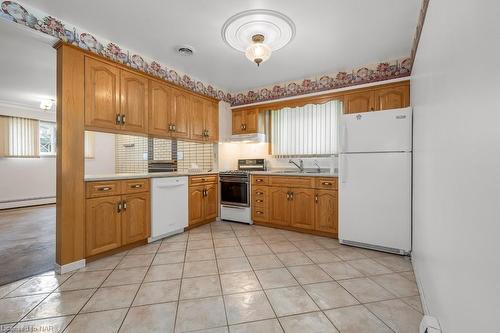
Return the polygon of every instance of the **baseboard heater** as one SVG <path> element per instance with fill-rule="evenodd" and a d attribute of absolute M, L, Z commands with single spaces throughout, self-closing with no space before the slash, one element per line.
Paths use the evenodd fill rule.
<path fill-rule="evenodd" d="M 400 249 L 393 248 L 375 245 L 358 242 L 354 241 L 346 240 L 339 239 L 339 242 L 344 245 L 346 245 L 364 248 L 372 250 L 380 251 L 385 252 L 402 255 L 409 255 L 409 252 L 404 251 Z"/>

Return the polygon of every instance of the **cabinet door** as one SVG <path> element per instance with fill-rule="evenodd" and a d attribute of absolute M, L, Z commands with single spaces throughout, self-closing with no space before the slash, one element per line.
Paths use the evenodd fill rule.
<path fill-rule="evenodd" d="M 333 190 L 317 190 L 315 200 L 316 202 L 314 212 L 315 210 L 315 230 L 333 233 L 338 233 L 338 192 Z"/>
<path fill-rule="evenodd" d="M 204 198 L 204 220 L 211 220 L 216 218 L 218 214 L 218 185 L 216 184 L 211 184 L 205 186 L 206 195 Z"/>
<path fill-rule="evenodd" d="M 243 118 L 244 132 L 247 133 L 258 133 L 259 111 L 258 109 L 253 109 L 251 110 L 246 110 L 245 109 Z"/>
<path fill-rule="evenodd" d="M 159 82 L 151 80 L 149 84 L 149 119 L 148 124 L 149 130 L 149 134 L 153 134 L 159 136 L 170 136 L 169 124 L 171 124 L 169 117 L 172 111 L 172 89 L 168 86 Z"/>
<path fill-rule="evenodd" d="M 86 257 L 91 256 L 120 247 L 122 245 L 121 224 L 121 214 L 118 206 L 121 201 L 121 196 L 111 196 L 91 199 L 86 199 L 86 223 L 85 227 L 86 241 Z"/>
<path fill-rule="evenodd" d="M 144 77 L 134 73 L 122 70 L 121 73 L 121 113 L 123 117 L 123 122 L 122 129 L 130 132 L 147 133 L 148 125 L 148 79 Z"/>
<path fill-rule="evenodd" d="M 123 245 L 133 243 L 148 238 L 150 235 L 150 195 L 148 191 L 143 193 L 125 195 L 122 197 L 123 201 L 122 222 L 122 233 Z"/>
<path fill-rule="evenodd" d="M 186 93 L 176 89 L 173 89 L 173 106 L 171 114 L 170 119 L 174 126 L 173 136 L 177 138 L 189 138 L 190 134 L 191 109 L 190 96 Z"/>
<path fill-rule="evenodd" d="M 232 134 L 239 134 L 244 133 L 243 129 L 244 117 L 243 111 L 239 110 L 241 111 L 232 111 Z"/>
<path fill-rule="evenodd" d="M 210 142 L 217 142 L 219 135 L 219 117 L 218 104 L 213 102 L 207 101 L 205 104 L 204 116 L 205 130 L 207 131 L 207 135 L 206 140 Z"/>
<path fill-rule="evenodd" d="M 289 189 L 284 187 L 269 187 L 269 222 L 274 224 L 285 225 L 289 225 L 290 206 L 288 196 Z"/>
<path fill-rule="evenodd" d="M 205 186 L 201 185 L 202 186 L 193 186 L 189 187 L 189 198 L 188 202 L 189 210 L 189 225 L 196 224 L 204 220 L 204 197 L 203 193 L 204 193 Z"/>
<path fill-rule="evenodd" d="M 405 85 L 401 86 L 387 88 L 378 90 L 375 93 L 375 104 L 376 110 L 385 110 L 399 108 L 407 107 L 410 103 L 409 98 L 410 93 L 409 90 L 409 86 Z"/>
<path fill-rule="evenodd" d="M 119 129 L 121 125 L 116 121 L 120 113 L 120 70 L 114 66 L 108 64 L 85 56 L 85 126 L 106 129 Z"/>
<path fill-rule="evenodd" d="M 345 95 L 344 100 L 344 113 L 348 114 L 349 113 L 358 113 L 363 112 L 374 111 L 375 107 L 374 102 L 374 93 L 375 92 L 371 91 L 356 93 Z"/>
<path fill-rule="evenodd" d="M 204 112 L 205 104 L 204 100 L 195 96 L 192 96 L 191 101 L 192 110 L 191 123 L 191 139 L 197 140 L 201 141 L 204 140 L 204 135 L 203 135 L 205 127 L 204 126 Z"/>
<path fill-rule="evenodd" d="M 291 190 L 292 194 L 290 202 L 290 222 L 291 226 L 304 229 L 314 229 L 314 219 L 315 197 L 314 189 L 307 189 L 293 188 Z"/>

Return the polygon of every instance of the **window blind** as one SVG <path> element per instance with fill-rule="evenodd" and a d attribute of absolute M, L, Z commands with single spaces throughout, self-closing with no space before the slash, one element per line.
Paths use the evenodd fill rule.
<path fill-rule="evenodd" d="M 329 156 L 338 153 L 338 126 L 342 105 L 341 101 L 332 101 L 322 104 L 311 104 L 300 107 L 290 108 L 285 108 L 271 112 L 271 152 L 274 157 L 280 157 Z"/>
<path fill-rule="evenodd" d="M 0 119 L 0 128 L 1 132 L 0 139 L 0 156 L 5 157 L 39 157 L 40 153 L 39 140 L 39 120 L 15 117 L 6 117 L 2 116 Z"/>

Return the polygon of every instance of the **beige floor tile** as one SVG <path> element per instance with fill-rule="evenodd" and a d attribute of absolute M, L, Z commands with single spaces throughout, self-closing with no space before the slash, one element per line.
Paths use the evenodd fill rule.
<path fill-rule="evenodd" d="M 319 312 L 310 313 L 297 315 L 279 318 L 279 322 L 280 321 L 286 333 L 302 333 L 306 332 L 323 333 L 338 333 L 338 331 L 327 318 L 323 313 Z"/>
<path fill-rule="evenodd" d="M 250 292 L 228 295 L 224 296 L 224 299 L 227 316 L 228 324 L 237 324 L 245 322 L 275 318 L 275 315 L 263 291 L 254 291 Z"/>
<path fill-rule="evenodd" d="M 292 243 L 302 251 L 308 251 L 319 250 L 324 249 L 321 245 L 316 242 L 312 240 L 300 240 L 296 241 L 292 241 Z"/>
<path fill-rule="evenodd" d="M 183 332 L 220 327 L 228 325 L 227 324 L 223 300 L 221 296 L 191 300 L 184 300 L 179 302 L 176 323 L 176 332 Z"/>
<path fill-rule="evenodd" d="M 185 278 L 218 274 L 217 268 L 215 260 L 210 260 L 206 261 L 186 262 L 184 266 L 183 278 Z"/>
<path fill-rule="evenodd" d="M 168 302 L 177 301 L 179 296 L 180 280 L 169 280 L 165 281 L 160 281 L 145 283 L 141 285 L 133 302 L 133 306 L 138 306 L 145 305 Z"/>
<path fill-rule="evenodd" d="M 10 323 L 19 321 L 23 317 L 48 295 L 46 294 L 41 294 L 35 295 L 0 299 L 0 324 Z"/>
<path fill-rule="evenodd" d="M 272 252 L 268 246 L 264 244 L 249 244 L 245 245 L 242 245 L 244 251 L 247 256 L 263 255 L 268 254 L 272 254 Z"/>
<path fill-rule="evenodd" d="M 174 327 L 176 312 L 177 302 L 171 302 L 169 303 L 165 303 L 133 307 L 129 311 L 120 330 L 120 333 L 139 333 L 137 332 L 151 333 L 155 332 L 170 333 L 174 331 Z"/>
<path fill-rule="evenodd" d="M 132 268 L 120 270 L 114 270 L 107 278 L 102 285 L 103 287 L 123 285 L 130 284 L 134 284 L 141 283 L 149 267 L 135 267 L 137 268 Z"/>
<path fill-rule="evenodd" d="M 389 269 L 371 259 L 366 258 L 368 259 L 361 259 L 348 261 L 348 264 L 352 266 L 356 269 L 362 273 L 367 276 L 392 273 Z"/>
<path fill-rule="evenodd" d="M 186 251 L 171 251 L 167 252 L 157 253 L 152 263 L 152 265 L 161 265 L 175 263 L 180 263 L 184 262 L 185 252 Z"/>
<path fill-rule="evenodd" d="M 272 306 L 278 317 L 320 310 L 313 301 L 301 287 L 297 286 L 295 287 L 290 287 L 266 290 L 266 293 Z"/>
<path fill-rule="evenodd" d="M 182 273 L 184 264 L 182 263 L 177 263 L 175 264 L 171 264 L 151 266 L 148 271 L 144 279 L 144 282 L 149 282 L 165 280 L 179 279 L 182 277 Z"/>
<path fill-rule="evenodd" d="M 419 325 L 422 318 L 422 314 L 400 300 L 389 300 L 375 303 L 366 304 L 366 307 L 370 310 L 396 332 L 401 333 L 419 333 Z"/>
<path fill-rule="evenodd" d="M 233 238 L 237 237 L 236 236 L 234 232 L 229 230 L 227 231 L 217 231 L 212 233 L 213 238 L 216 239 Z"/>
<path fill-rule="evenodd" d="M 343 260 L 345 260 L 366 259 L 366 256 L 360 252 L 357 248 L 342 245 L 339 247 L 331 250 L 331 252 Z"/>
<path fill-rule="evenodd" d="M 32 277 L 24 279 L 14 282 L 4 285 L 0 286 L 0 298 L 2 298 L 15 290 L 21 286 L 25 283 L 32 279 Z"/>
<path fill-rule="evenodd" d="M 159 248 L 158 251 L 160 253 L 174 251 L 185 251 L 187 246 L 187 242 L 163 242 Z"/>
<path fill-rule="evenodd" d="M 216 248 L 216 255 L 218 259 L 229 258 L 244 257 L 245 255 L 242 248 L 238 245 L 239 246 L 229 247 L 222 247 Z"/>
<path fill-rule="evenodd" d="M 278 268 L 272 269 L 260 270 L 255 272 L 261 284 L 264 289 L 275 288 L 279 288 L 283 287 L 294 286 L 298 284 L 294 278 L 289 272 L 286 268 Z"/>
<path fill-rule="evenodd" d="M 304 251 L 304 252 L 313 262 L 317 264 L 321 264 L 333 262 L 339 262 L 340 258 L 331 253 L 330 251 L 326 250 L 315 250 L 311 251 Z"/>
<path fill-rule="evenodd" d="M 363 303 L 379 301 L 395 298 L 395 296 L 386 290 L 367 278 L 358 278 L 354 279 L 342 280 L 338 282 L 341 285 L 359 301 Z"/>
<path fill-rule="evenodd" d="M 122 259 L 122 257 L 113 256 L 109 257 L 108 257 L 97 260 L 89 263 L 83 268 L 79 271 L 90 271 L 107 270 L 111 270 L 116 268 L 116 267 Z"/>
<path fill-rule="evenodd" d="M 303 287 L 309 295 L 322 310 L 348 306 L 359 304 L 359 302 L 341 286 L 336 282 L 326 282 L 314 284 L 304 285 Z"/>
<path fill-rule="evenodd" d="M 187 248 L 188 250 L 193 249 L 203 249 L 212 248 L 214 247 L 212 239 L 207 239 L 209 240 L 189 240 L 187 246 Z"/>
<path fill-rule="evenodd" d="M 290 241 L 283 235 L 279 232 L 275 233 L 276 232 L 273 232 L 271 233 L 262 234 L 261 237 L 266 243 L 275 243 L 277 242 L 282 243 L 286 243 Z"/>
<path fill-rule="evenodd" d="M 236 229 L 234 231 L 237 237 L 245 237 L 258 236 L 258 234 L 255 230 L 251 229 Z"/>
<path fill-rule="evenodd" d="M 229 332 L 229 328 L 226 326 L 222 327 L 207 329 L 194 331 L 191 333 L 227 333 Z"/>
<path fill-rule="evenodd" d="M 156 242 L 152 243 L 135 248 L 131 250 L 128 254 L 131 255 L 138 255 L 151 254 L 155 254 L 158 250 L 161 244 L 161 240 Z"/>
<path fill-rule="evenodd" d="M 78 272 L 73 275 L 61 285 L 59 286 L 58 291 L 64 291 L 76 290 L 96 288 L 100 286 L 103 282 L 109 275 L 112 271 L 94 271 L 90 272 Z"/>
<path fill-rule="evenodd" d="M 256 245 L 265 244 L 263 239 L 259 236 L 251 236 L 247 237 L 238 237 L 239 243 L 242 245 Z"/>
<path fill-rule="evenodd" d="M 254 270 L 258 270 L 274 268 L 279 268 L 284 267 L 284 266 L 278 258 L 278 257 L 273 254 L 266 254 L 268 255 L 248 256 L 248 259 L 250 263 Z"/>
<path fill-rule="evenodd" d="M 326 238 L 320 237 L 322 238 L 316 238 L 315 241 L 323 247 L 329 249 L 334 249 L 340 247 L 340 244 L 337 239 Z"/>
<path fill-rule="evenodd" d="M 196 261 L 213 260 L 215 259 L 215 253 L 213 248 L 210 248 L 206 249 L 201 249 L 187 250 L 186 254 L 186 258 L 185 261 L 188 262 Z"/>
<path fill-rule="evenodd" d="M 395 295 L 399 297 L 405 297 L 419 295 L 416 283 L 408 280 L 398 274 L 390 274 L 386 275 L 376 275 L 369 278 Z"/>
<path fill-rule="evenodd" d="M 146 254 L 134 255 L 128 254 L 130 255 L 125 256 L 116 268 L 119 269 L 138 267 L 150 266 L 155 255 L 156 254 Z"/>
<path fill-rule="evenodd" d="M 234 293 L 254 291 L 262 289 L 258 280 L 254 272 L 244 272 L 225 274 L 220 275 L 221 285 L 222 283 L 222 289 L 224 294 L 230 294 Z"/>
<path fill-rule="evenodd" d="M 211 233 L 207 232 L 205 233 L 194 233 L 189 235 L 188 240 L 189 241 L 206 240 L 212 240 L 212 236 Z"/>
<path fill-rule="evenodd" d="M 399 274 L 405 278 L 411 281 L 416 282 L 416 277 L 413 271 L 410 271 L 406 272 L 400 272 Z"/>
<path fill-rule="evenodd" d="M 216 248 L 222 247 L 235 246 L 239 246 L 239 242 L 238 242 L 237 238 L 217 238 L 219 239 L 214 239 L 214 244 Z"/>
<path fill-rule="evenodd" d="M 279 242 L 272 242 L 268 244 L 268 245 L 274 253 L 280 253 L 295 252 L 299 251 L 299 249 L 289 241 L 283 241 Z"/>
<path fill-rule="evenodd" d="M 180 294 L 180 299 L 188 299 L 201 298 L 213 296 L 218 296 L 222 294 L 221 289 L 219 277 L 220 276 L 215 275 L 211 276 L 206 276 L 190 278 L 183 278 L 182 283 Z"/>
<path fill-rule="evenodd" d="M 187 242 L 189 233 L 186 232 L 175 235 L 165 238 L 162 242 L 163 245 L 163 243 L 180 242 Z"/>
<path fill-rule="evenodd" d="M 284 332 L 281 327 L 277 319 L 268 319 L 270 320 L 259 321 L 241 324 L 230 326 L 230 333 L 282 333 Z"/>
<path fill-rule="evenodd" d="M 326 273 L 317 265 L 302 265 L 304 266 L 299 266 L 287 267 L 290 272 L 300 284 L 308 284 L 321 282 L 332 281 L 332 278 Z"/>
<path fill-rule="evenodd" d="M 58 293 L 52 293 L 46 298 L 25 317 L 25 320 L 64 316 L 77 314 L 93 294 L 94 290 L 92 289 L 87 289 L 85 290 L 69 291 Z"/>
<path fill-rule="evenodd" d="M 16 333 L 27 332 L 31 333 L 38 332 L 62 333 L 63 331 L 73 318 L 75 316 L 65 316 L 63 317 L 59 317 L 37 320 L 21 322 L 17 324 L 11 332 L 12 333 Z M 0 332 L 4 332 L 1 326 L 0 328 Z"/>
<path fill-rule="evenodd" d="M 24 296 L 45 293 L 49 293 L 55 290 L 62 283 L 69 277 L 67 276 L 50 275 L 48 276 L 41 276 L 35 277 L 26 282 L 19 287 L 13 291 L 7 294 L 6 297 Z"/>
<path fill-rule="evenodd" d="M 246 257 L 239 257 L 241 258 L 236 258 L 218 259 L 217 261 L 220 274 L 232 273 L 239 272 L 250 271 L 252 270 L 248 261 Z"/>
<path fill-rule="evenodd" d="M 393 333 L 387 326 L 372 313 L 362 305 L 355 306 L 347 307 L 325 311 L 326 315 L 337 328 L 343 333 Z"/>
<path fill-rule="evenodd" d="M 98 289 L 86 304 L 82 310 L 82 312 L 91 312 L 123 308 L 127 308 L 131 305 L 133 300 L 140 285 L 138 284 L 132 284 L 134 285 L 129 285 L 110 287 L 102 288 Z"/>
<path fill-rule="evenodd" d="M 387 256 L 387 253 L 379 251 L 367 249 L 361 248 L 357 248 L 356 250 L 360 253 L 369 258 L 375 258 L 380 257 Z"/>
<path fill-rule="evenodd" d="M 289 253 L 283 253 L 277 254 L 277 256 L 284 265 L 288 267 L 291 266 L 305 265 L 309 264 L 313 264 L 312 260 L 304 254 L 301 252 L 291 252 Z"/>
<path fill-rule="evenodd" d="M 335 263 L 321 264 L 319 265 L 322 269 L 330 275 L 333 279 L 338 280 L 361 277 L 365 276 L 363 274 L 351 266 L 347 263 L 343 262 L 333 262 Z"/>
<path fill-rule="evenodd" d="M 117 333 L 124 318 L 127 313 L 127 309 L 117 309 L 119 310 L 114 310 L 81 314 L 77 315 L 64 332 L 65 333 L 87 333 L 91 332 L 108 333 Z"/>
<path fill-rule="evenodd" d="M 406 297 L 400 299 L 414 309 L 421 313 L 423 313 L 423 310 L 420 296 L 409 296 L 411 297 Z"/>
<path fill-rule="evenodd" d="M 390 269 L 391 270 L 395 272 L 399 272 L 412 271 L 413 268 L 410 260 L 409 257 L 396 255 L 385 255 L 387 256 L 378 257 L 374 258 L 374 260 Z"/>

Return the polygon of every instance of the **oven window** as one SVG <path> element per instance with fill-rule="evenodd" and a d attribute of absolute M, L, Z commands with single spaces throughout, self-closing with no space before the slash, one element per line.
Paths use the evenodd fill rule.
<path fill-rule="evenodd" d="M 228 182 L 221 181 L 221 199 L 222 203 L 231 204 L 248 205 L 248 198 L 247 192 L 248 183 Z"/>

